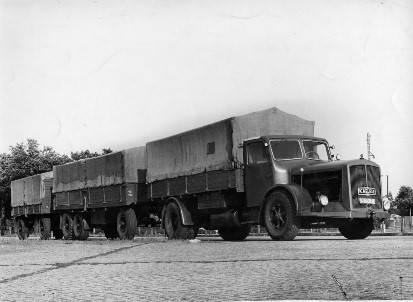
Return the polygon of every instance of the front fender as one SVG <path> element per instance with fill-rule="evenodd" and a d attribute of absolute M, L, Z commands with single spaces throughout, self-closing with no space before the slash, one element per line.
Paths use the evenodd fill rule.
<path fill-rule="evenodd" d="M 164 227 L 164 216 L 166 208 L 171 202 L 173 202 L 177 204 L 179 208 L 182 221 L 182 224 L 185 225 L 194 225 L 191 214 L 190 213 L 186 206 L 177 198 L 173 197 L 172 197 L 168 199 L 163 208 L 161 217 L 162 223 L 161 221 L 162 227 L 163 229 Z"/>
<path fill-rule="evenodd" d="M 272 188 L 266 193 L 265 197 L 265 201 L 271 193 L 278 191 L 282 191 L 286 192 L 292 197 L 297 213 L 301 212 L 304 209 L 310 207 L 313 201 L 308 191 L 300 185 L 296 184 L 281 184 Z M 261 206 L 261 210 L 260 213 L 262 213 L 262 210 L 265 204 L 265 202 L 264 201 Z"/>

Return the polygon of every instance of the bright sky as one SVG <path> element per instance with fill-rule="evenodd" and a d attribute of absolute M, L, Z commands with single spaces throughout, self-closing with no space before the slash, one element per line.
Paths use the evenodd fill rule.
<path fill-rule="evenodd" d="M 124 149 L 230 117 L 274 107 L 316 122 L 315 135 L 329 139 L 343 159 L 358 158 L 362 152 L 366 158 L 366 135 L 371 133 L 371 150 L 384 175 L 388 174 L 390 191 L 395 195 L 401 185 L 413 186 L 413 84 L 413 1 L 308 0 L 278 1 L 209 0 L 179 1 L 83 1 L 30 1 L 0 0 L 0 152 L 9 152 L 9 146 L 33 138 L 61 153 L 86 149 L 99 152 L 102 148 Z"/>

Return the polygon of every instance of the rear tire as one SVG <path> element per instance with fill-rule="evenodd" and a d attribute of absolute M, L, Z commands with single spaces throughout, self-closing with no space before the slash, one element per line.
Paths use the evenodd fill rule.
<path fill-rule="evenodd" d="M 87 240 L 87 239 L 89 236 L 89 228 L 87 222 L 81 214 L 76 214 L 74 215 L 73 224 L 73 229 L 74 237 L 79 240 Z"/>
<path fill-rule="evenodd" d="M 16 223 L 17 224 L 16 229 L 17 227 L 17 234 L 19 239 L 22 240 L 26 240 L 29 236 L 29 231 L 26 220 L 23 218 L 19 218 Z"/>
<path fill-rule="evenodd" d="M 222 239 L 226 241 L 241 241 L 245 239 L 246 239 L 249 234 L 251 229 L 251 225 L 243 225 L 240 227 L 228 228 L 224 228 L 218 229 L 218 232 Z"/>
<path fill-rule="evenodd" d="M 137 220 L 135 212 L 132 208 L 128 208 L 130 209 L 121 209 L 118 214 L 117 219 L 117 229 L 118 237 L 121 239 L 126 239 L 131 240 L 134 238 L 137 231 Z"/>
<path fill-rule="evenodd" d="M 45 218 L 40 218 L 37 223 L 38 230 L 37 231 L 41 240 L 47 240 L 51 238 L 51 222 L 50 218 L 43 217 Z"/>
<path fill-rule="evenodd" d="M 338 228 L 341 234 L 348 239 L 354 239 L 358 240 L 360 239 L 364 239 L 370 235 L 373 229 L 373 220 L 371 219 L 353 219 L 355 220 L 348 221 L 343 224 L 340 226 Z"/>
<path fill-rule="evenodd" d="M 62 216 L 62 228 L 63 238 L 66 240 L 73 240 L 74 238 L 73 219 L 68 213 L 64 213 Z"/>
<path fill-rule="evenodd" d="M 179 207 L 175 202 L 170 202 L 167 206 L 165 210 L 164 217 L 164 225 L 166 234 L 169 239 L 193 239 L 196 237 L 199 228 L 195 226 L 187 226 L 183 225 Z"/>
<path fill-rule="evenodd" d="M 269 197 L 266 203 L 264 210 L 264 223 L 266 228 L 269 235 L 273 240 L 280 241 L 289 241 L 294 239 L 297 235 L 300 229 L 298 220 L 296 216 L 295 209 L 290 198 L 285 193 L 281 192 L 273 192 Z"/>

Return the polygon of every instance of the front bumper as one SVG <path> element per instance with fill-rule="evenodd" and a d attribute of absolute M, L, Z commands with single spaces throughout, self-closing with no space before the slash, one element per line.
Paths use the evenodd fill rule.
<path fill-rule="evenodd" d="M 387 211 L 379 210 L 369 210 L 371 209 L 365 210 L 366 209 L 362 210 L 345 211 L 339 212 L 302 212 L 297 214 L 297 216 L 306 217 L 313 217 L 334 218 L 372 218 L 385 219 L 390 217 L 390 215 Z"/>

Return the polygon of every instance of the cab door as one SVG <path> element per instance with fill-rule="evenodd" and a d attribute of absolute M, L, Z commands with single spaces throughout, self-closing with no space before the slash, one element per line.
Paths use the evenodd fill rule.
<path fill-rule="evenodd" d="M 272 186 L 273 180 L 272 176 L 271 161 L 268 148 L 262 140 L 245 143 L 244 148 L 244 181 L 248 207 L 260 206 L 266 193 Z"/>

